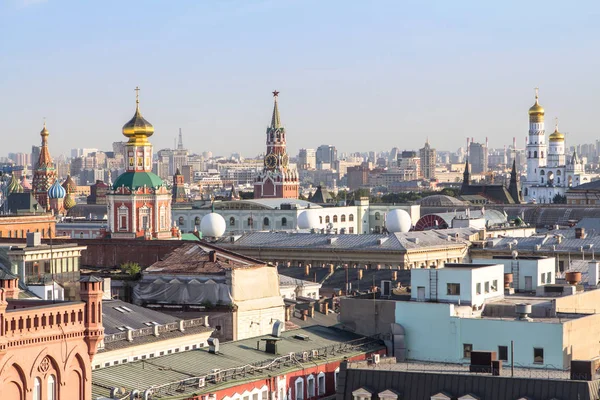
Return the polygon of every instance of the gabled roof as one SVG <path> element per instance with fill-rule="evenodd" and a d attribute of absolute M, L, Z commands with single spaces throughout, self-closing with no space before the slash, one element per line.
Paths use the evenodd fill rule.
<path fill-rule="evenodd" d="M 224 274 L 229 270 L 237 268 L 250 267 L 257 265 L 265 265 L 260 261 L 227 250 L 197 242 L 187 242 L 144 270 L 143 275 L 160 274 L 204 274 L 217 275 Z"/>

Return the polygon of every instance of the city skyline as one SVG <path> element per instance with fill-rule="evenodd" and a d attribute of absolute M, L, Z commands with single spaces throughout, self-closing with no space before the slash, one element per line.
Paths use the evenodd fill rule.
<path fill-rule="evenodd" d="M 129 115 L 134 99 L 133 89 L 139 84 L 142 111 L 156 127 L 156 148 L 170 147 L 182 127 L 188 148 L 195 152 L 210 150 L 219 155 L 238 151 L 248 156 L 263 152 L 263 134 L 271 113 L 271 91 L 280 90 L 281 119 L 288 132 L 290 153 L 296 155 L 299 149 L 331 144 L 346 153 L 364 150 L 366 137 L 370 150 L 419 149 L 428 136 L 434 148 L 454 151 L 469 136 L 482 143 L 488 136 L 491 149 L 511 144 L 513 135 L 521 148 L 527 133 L 527 110 L 534 101 L 533 86 L 540 86 L 540 101 L 546 109 L 549 120 L 559 116 L 568 146 L 595 141 L 596 132 L 588 117 L 595 114 L 593 96 L 599 84 L 585 78 L 593 73 L 597 58 L 589 51 L 596 29 L 592 18 L 600 12 L 600 6 L 590 2 L 585 15 L 558 3 L 544 5 L 512 3 L 502 7 L 471 2 L 450 5 L 435 1 L 425 5 L 382 2 L 373 7 L 356 3 L 245 2 L 235 1 L 210 5 L 179 1 L 176 7 L 138 2 L 86 4 L 71 1 L 15 1 L 0 4 L 0 34 L 13 40 L 3 42 L 5 58 L 0 73 L 9 78 L 0 81 L 0 118 L 3 131 L 11 134 L 11 152 L 27 152 L 39 142 L 38 133 L 46 116 L 50 133 L 50 150 L 55 154 L 67 154 L 72 147 L 109 149 Z"/>

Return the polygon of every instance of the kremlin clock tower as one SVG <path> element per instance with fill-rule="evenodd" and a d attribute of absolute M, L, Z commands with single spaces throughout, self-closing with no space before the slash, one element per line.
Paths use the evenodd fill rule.
<path fill-rule="evenodd" d="M 138 93 L 136 95 L 136 110 L 132 119 L 124 125 L 122 131 L 124 136 L 128 138 L 125 150 L 126 171 L 118 177 L 107 193 L 108 207 L 108 228 L 111 238 L 133 239 L 137 238 L 154 239 L 172 239 L 171 224 L 171 194 L 161 179 L 152 172 L 152 145 L 147 139 L 154 134 L 154 127 L 142 117 L 140 110 Z M 135 91 L 139 93 L 139 87 Z"/>
<path fill-rule="evenodd" d="M 299 182 L 297 170 L 289 168 L 289 157 L 286 150 L 286 134 L 285 129 L 281 124 L 278 106 L 278 96 L 279 92 L 273 91 L 274 107 L 270 126 L 267 128 L 266 137 L 267 150 L 264 160 L 264 166 L 262 171 L 256 176 L 254 184 L 254 199 L 267 198 L 298 198 Z"/>

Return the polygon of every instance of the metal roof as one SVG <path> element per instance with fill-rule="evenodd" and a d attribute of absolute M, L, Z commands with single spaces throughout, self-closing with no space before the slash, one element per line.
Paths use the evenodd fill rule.
<path fill-rule="evenodd" d="M 103 325 L 105 330 L 105 334 L 108 335 L 123 332 L 117 328 L 127 326 L 136 329 L 141 329 L 149 327 L 145 323 L 151 323 L 155 322 L 161 325 L 179 321 L 181 319 L 176 317 L 156 311 L 119 300 L 103 300 Z"/>
<path fill-rule="evenodd" d="M 291 370 L 302 369 L 307 362 L 312 365 L 329 362 L 365 352 L 367 348 L 375 350 L 385 348 L 381 342 L 334 328 L 321 326 L 313 326 L 302 329 L 283 332 L 277 344 L 278 355 L 265 353 L 263 343 L 260 350 L 256 350 L 256 344 L 262 339 L 273 338 L 269 335 L 221 344 L 219 354 L 213 354 L 204 348 L 98 369 L 92 372 L 92 390 L 93 398 L 100 396 L 108 396 L 112 387 L 123 387 L 127 390 L 137 389 L 142 392 L 147 389 L 162 387 L 161 398 L 170 398 L 191 393 L 199 393 L 217 390 L 217 387 L 225 387 L 234 386 L 244 381 L 263 379 L 267 376 Z M 216 369 L 222 374 L 228 374 L 228 379 L 217 383 L 211 383 Z M 206 388 L 198 388 L 198 377 L 207 377 Z M 313 359 L 311 350 L 319 350 L 319 356 Z M 310 352 L 310 357 L 303 361 L 302 352 Z M 306 340 L 294 337 L 299 334 L 308 336 Z M 249 376 L 245 371 L 252 371 Z"/>
<path fill-rule="evenodd" d="M 232 242 L 231 236 L 221 240 L 222 244 L 232 248 L 297 249 L 310 249 L 358 251 L 398 251 L 403 252 L 413 249 L 421 249 L 435 247 L 447 247 L 453 244 L 466 245 L 466 237 L 473 234 L 474 230 L 470 228 L 460 228 L 459 229 L 416 231 L 403 233 L 381 234 L 344 235 L 311 233 L 277 232 L 253 232 L 245 233 Z M 453 237 L 458 233 L 459 235 L 458 244 L 456 239 L 449 240 L 448 236 Z"/>

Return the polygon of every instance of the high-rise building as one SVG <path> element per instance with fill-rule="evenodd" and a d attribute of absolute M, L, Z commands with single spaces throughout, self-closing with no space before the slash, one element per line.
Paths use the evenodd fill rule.
<path fill-rule="evenodd" d="M 469 145 L 469 162 L 471 165 L 471 174 L 483 174 L 487 173 L 488 169 L 488 156 L 487 149 L 486 145 L 478 143 L 471 141 Z"/>
<path fill-rule="evenodd" d="M 422 173 L 423 178 L 428 180 L 435 179 L 436 177 L 435 169 L 436 165 L 436 150 L 430 146 L 428 138 L 424 146 L 424 147 L 419 150 L 420 165 Z"/>
<path fill-rule="evenodd" d="M 171 224 L 171 193 L 160 177 L 151 172 L 153 165 L 153 148 L 148 139 L 154 132 L 153 126 L 142 117 L 139 106 L 139 88 L 136 88 L 136 110 L 132 119 L 124 125 L 122 131 L 124 136 L 128 138 L 126 146 L 126 171 L 118 177 L 107 193 L 108 207 L 108 229 L 112 238 L 124 239 L 147 238 L 166 239 L 172 237 Z"/>
<path fill-rule="evenodd" d="M 278 96 L 279 92 L 273 91 L 274 107 L 270 126 L 267 128 L 266 133 L 267 150 L 264 159 L 264 168 L 257 176 L 254 183 L 254 198 L 298 198 L 299 180 L 297 170 L 289 168 L 289 158 L 286 148 L 286 133 L 285 129 L 281 123 L 278 107 Z"/>
<path fill-rule="evenodd" d="M 349 189 L 353 191 L 364 187 L 368 184 L 369 170 L 368 166 L 364 165 L 357 166 L 347 167 L 347 184 Z"/>
<path fill-rule="evenodd" d="M 316 153 L 316 165 L 329 164 L 331 169 L 335 169 L 335 166 L 338 159 L 337 153 L 337 149 L 332 145 L 322 145 L 317 148 Z"/>
<path fill-rule="evenodd" d="M 316 149 L 300 149 L 298 159 L 298 169 L 306 170 L 311 169 L 316 169 Z"/>
<path fill-rule="evenodd" d="M 401 181 L 405 181 L 416 180 L 422 178 L 421 160 L 415 151 L 402 151 L 399 156 L 397 161 L 400 178 Z"/>

